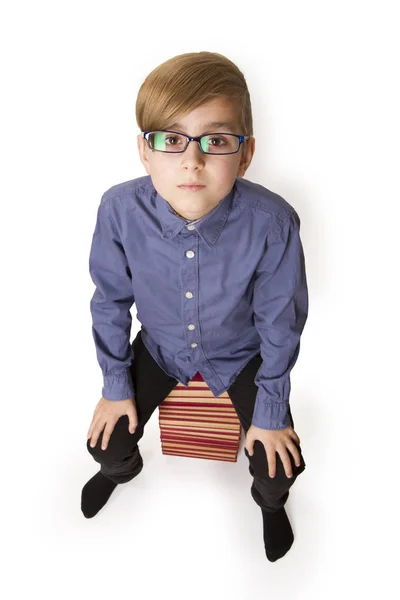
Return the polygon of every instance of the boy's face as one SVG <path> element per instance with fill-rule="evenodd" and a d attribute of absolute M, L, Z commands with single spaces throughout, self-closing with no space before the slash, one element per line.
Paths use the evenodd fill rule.
<path fill-rule="evenodd" d="M 197 142 L 190 142 L 184 152 L 175 154 L 151 150 L 143 137 L 140 133 L 137 138 L 140 158 L 157 191 L 181 217 L 193 220 L 202 217 L 213 209 L 231 190 L 236 177 L 243 177 L 252 159 L 255 147 L 254 136 L 241 144 L 239 152 L 227 155 L 210 155 L 202 153 Z M 241 134 L 236 106 L 229 98 L 219 97 L 206 102 L 179 119 L 179 124 L 172 124 L 164 128 L 193 136 L 219 132 Z M 206 186 L 197 191 L 193 191 L 179 187 L 186 184 L 197 184 Z M 223 126 L 210 127 L 206 124 L 215 122 L 232 124 L 230 128 Z"/>

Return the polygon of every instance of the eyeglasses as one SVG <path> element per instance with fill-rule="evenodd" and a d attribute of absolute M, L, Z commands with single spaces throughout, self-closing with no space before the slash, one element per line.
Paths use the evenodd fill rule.
<path fill-rule="evenodd" d="M 227 133 L 212 133 L 196 137 L 192 137 L 178 132 L 166 130 L 161 130 L 157 131 L 147 131 L 143 132 L 143 136 L 151 150 L 170 153 L 183 153 L 186 149 L 190 141 L 194 141 L 198 142 L 199 148 L 203 153 L 215 155 L 224 154 L 222 155 L 237 153 L 241 145 L 248 136 L 239 135 Z"/>

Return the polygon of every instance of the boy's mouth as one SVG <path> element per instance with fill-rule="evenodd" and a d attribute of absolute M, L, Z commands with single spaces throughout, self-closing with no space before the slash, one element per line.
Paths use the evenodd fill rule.
<path fill-rule="evenodd" d="M 202 189 L 206 186 L 203 185 L 191 184 L 187 185 L 182 185 L 178 186 L 179 188 L 190 191 L 197 191 Z"/>

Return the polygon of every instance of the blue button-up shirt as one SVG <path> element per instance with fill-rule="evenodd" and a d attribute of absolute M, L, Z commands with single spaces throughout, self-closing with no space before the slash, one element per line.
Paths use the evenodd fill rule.
<path fill-rule="evenodd" d="M 261 185 L 242 178 L 236 178 L 231 191 L 208 213 L 196 221 L 190 222 L 179 216 L 165 199 L 159 195 L 149 175 L 115 185 L 104 193 L 99 204 L 89 259 L 89 272 L 96 287 L 90 305 L 97 358 L 104 377 L 103 398 L 116 401 L 135 397 L 135 391 L 130 370 L 134 356 L 133 345 L 130 340 L 132 318 L 130 309 L 135 302 L 144 345 L 163 371 L 187 386 L 196 371 L 200 373 L 214 395 L 219 396 L 231 386 L 240 372 L 256 354 L 261 353 L 262 362 L 254 381 L 258 387 L 252 421 L 253 425 L 265 429 L 281 429 L 289 426 L 290 372 L 298 358 L 301 334 L 307 318 L 308 298 L 304 254 L 299 233 L 300 219 L 293 207 L 280 196 Z"/>

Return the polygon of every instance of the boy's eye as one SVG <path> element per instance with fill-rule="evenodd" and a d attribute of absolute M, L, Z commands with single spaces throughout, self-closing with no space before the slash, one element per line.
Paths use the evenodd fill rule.
<path fill-rule="evenodd" d="M 211 145 L 218 146 L 222 145 L 227 142 L 221 137 L 210 137 L 209 136 L 208 141 L 210 144 Z M 218 140 L 222 142 L 222 144 L 216 144 L 210 143 L 214 140 Z"/>
<path fill-rule="evenodd" d="M 178 141 L 181 141 L 181 138 L 177 136 L 166 136 L 165 140 L 167 144 L 174 145 L 178 145 L 176 144 L 180 142 Z M 177 139 L 177 142 L 176 141 Z"/>

